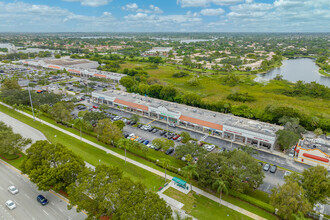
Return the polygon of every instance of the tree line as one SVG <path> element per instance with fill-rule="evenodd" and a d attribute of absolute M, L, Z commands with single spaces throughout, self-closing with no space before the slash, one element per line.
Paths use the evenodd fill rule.
<path fill-rule="evenodd" d="M 122 171 L 117 167 L 111 167 L 104 165 L 98 165 L 94 169 L 86 167 L 83 159 L 64 146 L 58 143 L 55 145 L 45 141 L 38 141 L 26 150 L 27 156 L 20 167 L 23 173 L 28 175 L 31 181 L 37 185 L 38 189 L 46 191 L 52 189 L 57 191 L 62 190 L 68 193 L 68 198 L 70 202 L 69 209 L 77 205 L 77 211 L 86 211 L 89 219 L 99 218 L 103 216 L 111 217 L 113 219 L 170 219 L 172 215 L 172 210 L 163 199 L 160 199 L 158 195 L 152 192 L 146 190 L 145 186 L 139 182 L 135 182 L 129 178 L 124 176 Z"/>

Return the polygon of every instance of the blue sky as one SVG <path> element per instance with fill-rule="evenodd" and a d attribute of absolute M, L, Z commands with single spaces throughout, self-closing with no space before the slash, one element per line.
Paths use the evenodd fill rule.
<path fill-rule="evenodd" d="M 330 32 L 330 0 L 0 0 L 0 32 L 74 32 L 78 31 L 87 32 L 164 32 L 168 31 L 179 32 Z"/>

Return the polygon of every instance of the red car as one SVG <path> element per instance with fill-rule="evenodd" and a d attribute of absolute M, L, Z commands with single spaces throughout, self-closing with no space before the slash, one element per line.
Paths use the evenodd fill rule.
<path fill-rule="evenodd" d="M 171 139 L 176 140 L 180 137 L 180 135 L 176 135 Z"/>
<path fill-rule="evenodd" d="M 93 106 L 93 108 L 98 109 L 98 106 Z"/>

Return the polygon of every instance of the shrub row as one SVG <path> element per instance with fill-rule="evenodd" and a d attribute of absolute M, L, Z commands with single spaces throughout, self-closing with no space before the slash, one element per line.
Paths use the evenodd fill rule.
<path fill-rule="evenodd" d="M 231 195 L 245 201 L 254 205 L 267 211 L 271 213 L 275 213 L 275 208 L 271 205 L 259 200 L 252 197 L 248 195 L 244 194 L 234 191 L 230 190 L 229 193 Z"/>

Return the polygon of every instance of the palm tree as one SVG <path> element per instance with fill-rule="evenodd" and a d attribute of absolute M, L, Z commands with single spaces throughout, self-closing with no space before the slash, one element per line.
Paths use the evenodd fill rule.
<path fill-rule="evenodd" d="M 80 128 L 80 140 L 82 140 L 82 127 L 84 124 L 84 120 L 81 118 L 77 118 L 76 120 L 75 118 L 74 125 L 81 127 Z"/>
<path fill-rule="evenodd" d="M 167 168 L 169 164 L 169 160 L 164 158 L 163 157 L 160 161 L 160 163 L 165 170 L 165 184 L 166 182 L 166 168 Z"/>
<path fill-rule="evenodd" d="M 126 163 L 126 151 L 132 144 L 133 143 L 129 140 L 125 138 L 121 138 L 118 142 L 118 145 L 119 147 L 124 149 L 125 151 L 125 165 Z"/>
<path fill-rule="evenodd" d="M 221 206 L 222 192 L 226 192 L 224 193 L 228 194 L 227 182 L 222 180 L 223 179 L 218 178 L 212 185 L 213 188 L 217 188 L 217 192 L 220 192 L 219 199 L 220 199 L 219 203 L 219 207 Z"/>
<path fill-rule="evenodd" d="M 182 172 L 183 176 L 189 180 L 190 181 L 191 189 L 192 190 L 193 188 L 192 183 L 193 175 L 197 177 L 198 177 L 198 173 L 196 171 L 197 165 L 195 164 L 188 164 L 188 165 L 183 168 L 182 167 Z"/>

